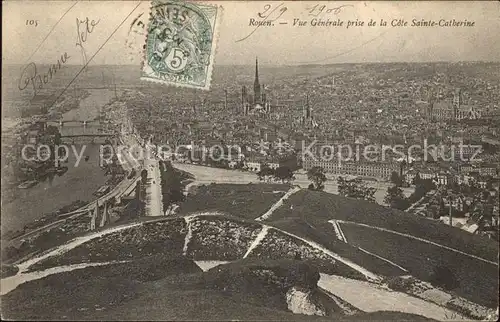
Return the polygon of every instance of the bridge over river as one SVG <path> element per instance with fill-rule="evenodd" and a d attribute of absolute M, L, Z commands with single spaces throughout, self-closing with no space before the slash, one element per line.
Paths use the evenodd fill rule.
<path fill-rule="evenodd" d="M 98 119 L 93 120 L 69 120 L 51 121 L 47 122 L 47 126 L 56 126 L 61 134 L 61 139 L 63 143 L 68 144 L 105 143 L 106 139 L 114 136 L 116 134 L 110 130 L 109 122 L 102 122 Z"/>

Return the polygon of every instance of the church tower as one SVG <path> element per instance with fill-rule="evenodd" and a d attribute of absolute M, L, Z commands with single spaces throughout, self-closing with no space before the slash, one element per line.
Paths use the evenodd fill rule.
<path fill-rule="evenodd" d="M 228 93 L 227 89 L 224 89 L 224 110 L 227 110 L 228 104 Z"/>
<path fill-rule="evenodd" d="M 460 109 L 461 103 L 461 92 L 460 88 L 456 88 L 454 94 L 452 103 L 453 111 L 453 119 L 455 119 L 455 121 L 458 117 L 458 113 Z"/>
<path fill-rule="evenodd" d="M 311 111 L 309 103 L 309 95 L 307 92 L 306 97 L 306 102 L 304 112 L 304 118 L 306 119 L 310 119 L 311 117 Z"/>
<path fill-rule="evenodd" d="M 259 104 L 261 99 L 261 87 L 259 82 L 258 69 L 258 59 L 256 58 L 255 74 L 254 87 L 254 104 Z"/>
<path fill-rule="evenodd" d="M 428 104 L 426 112 L 426 116 L 428 121 L 432 121 L 434 117 L 433 112 L 434 114 L 434 107 L 435 97 L 434 88 L 432 87 L 431 86 L 428 90 L 428 99 L 427 97 Z"/>
<path fill-rule="evenodd" d="M 242 86 L 241 95 L 241 107 L 243 111 L 243 112 L 245 116 L 245 112 L 247 99 L 248 98 L 247 93 L 246 86 Z"/>

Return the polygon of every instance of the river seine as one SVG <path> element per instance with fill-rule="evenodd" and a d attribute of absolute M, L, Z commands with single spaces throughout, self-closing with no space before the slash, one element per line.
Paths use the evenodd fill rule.
<path fill-rule="evenodd" d="M 108 180 L 104 175 L 104 171 L 99 167 L 99 144 L 89 144 L 85 149 L 84 155 L 89 157 L 88 161 L 83 160 L 75 167 L 76 159 L 73 153 L 69 153 L 68 163 L 64 164 L 69 170 L 62 176 L 55 175 L 52 181 L 47 179 L 43 182 L 39 182 L 36 186 L 26 189 L 17 189 L 15 198 L 2 205 L 2 233 L 12 230 L 22 229 L 25 225 L 39 219 L 45 214 L 53 212 L 77 200 L 89 201 L 94 199 L 93 193 Z M 66 121 L 75 120 L 92 120 L 98 117 L 102 106 L 108 103 L 114 96 L 114 92 L 107 90 L 89 90 L 91 95 L 80 101 L 78 108 L 69 111 L 63 114 L 62 120 Z M 77 151 L 81 151 L 82 146 L 75 146 Z M 70 127 L 66 127 L 67 132 Z"/>

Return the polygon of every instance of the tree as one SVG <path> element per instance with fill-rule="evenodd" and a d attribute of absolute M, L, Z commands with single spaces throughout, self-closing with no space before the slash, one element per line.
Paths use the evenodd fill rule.
<path fill-rule="evenodd" d="M 384 202 L 387 203 L 392 208 L 398 209 L 400 210 L 404 210 L 409 207 L 409 203 L 408 199 L 404 196 L 403 190 L 400 187 L 396 186 L 391 186 L 393 187 L 388 187 L 386 197 L 385 195 Z"/>
<path fill-rule="evenodd" d="M 439 194 L 435 194 L 437 195 L 432 196 L 429 201 L 425 211 L 426 211 L 427 218 L 428 217 L 430 217 L 434 219 L 439 219 L 442 215 L 446 214 L 446 211 L 443 199 L 441 195 Z"/>
<path fill-rule="evenodd" d="M 234 167 L 234 169 L 240 170 L 244 168 L 244 162 L 242 161 L 237 161 Z"/>
<path fill-rule="evenodd" d="M 46 129 L 46 134 L 50 136 L 53 136 L 53 140 L 55 141 L 51 142 L 56 145 L 60 145 L 61 143 L 61 134 L 59 130 L 56 126 L 52 125 L 49 125 Z"/>
<path fill-rule="evenodd" d="M 391 174 L 391 179 L 390 177 L 391 182 L 398 186 L 398 187 L 402 185 L 403 181 L 398 172 L 394 171 Z"/>
<path fill-rule="evenodd" d="M 441 195 L 441 200 L 445 199 L 446 200 L 448 201 L 448 208 L 449 224 L 452 225 L 452 218 L 454 214 L 457 215 L 456 211 L 459 210 L 460 200 L 459 199 L 461 198 L 459 194 L 454 191 L 453 189 L 447 188 L 443 187 L 445 188 L 440 188 L 439 193 L 440 197 Z M 455 210 L 453 207 L 453 204 L 455 201 L 458 206 Z M 446 215 L 444 212 L 442 215 Z M 443 200 L 443 205 L 444 205 L 444 201 Z"/>
<path fill-rule="evenodd" d="M 431 274 L 429 282 L 435 286 L 441 287 L 447 290 L 451 290 L 455 289 L 460 285 L 452 270 L 445 266 L 438 266 L 434 267 L 433 271 Z"/>
<path fill-rule="evenodd" d="M 144 168 L 141 172 L 141 183 L 144 184 L 146 183 L 148 175 L 148 171 L 145 169 Z"/>
<path fill-rule="evenodd" d="M 420 182 L 426 190 L 427 192 L 431 190 L 436 189 L 436 186 L 434 182 L 430 179 L 421 179 Z"/>
<path fill-rule="evenodd" d="M 493 184 L 494 180 L 492 176 L 488 176 L 485 178 L 486 182 L 486 190 L 490 191 L 494 189 Z"/>
<path fill-rule="evenodd" d="M 281 166 L 276 169 L 274 174 L 275 178 L 281 180 L 283 184 L 284 182 L 285 181 L 289 181 L 294 179 L 294 175 L 292 170 L 287 166 Z"/>
<path fill-rule="evenodd" d="M 423 179 L 420 178 L 420 172 L 417 172 L 417 173 L 411 182 L 413 184 L 416 186 L 417 185 L 421 183 L 419 182 Z"/>
<path fill-rule="evenodd" d="M 424 195 L 428 192 L 423 184 L 421 182 L 416 185 L 415 190 L 410 196 L 409 199 L 410 203 L 414 203 L 421 199 Z"/>
<path fill-rule="evenodd" d="M 338 188 L 339 194 L 348 197 L 352 198 L 361 199 L 374 202 L 375 200 L 374 196 L 376 189 L 371 187 L 367 187 L 365 183 L 363 182 L 361 178 L 349 179 L 344 179 L 342 176 L 337 179 L 338 184 Z"/>
<path fill-rule="evenodd" d="M 229 162 L 225 159 L 221 159 L 219 160 L 212 160 L 211 163 L 214 166 L 219 168 L 228 169 L 229 167 Z"/>
<path fill-rule="evenodd" d="M 316 166 L 308 170 L 307 174 L 308 180 L 312 181 L 313 187 L 314 185 L 314 190 L 318 190 L 319 191 L 324 189 L 324 183 L 327 179 L 323 168 L 319 167 Z"/>
<path fill-rule="evenodd" d="M 486 223 L 490 224 L 492 219 L 495 205 L 495 201 L 493 197 L 489 195 L 485 198 L 480 194 L 474 195 L 474 200 L 469 209 L 471 209 L 471 217 L 481 228 L 485 226 Z"/>
<path fill-rule="evenodd" d="M 440 211 L 439 206 L 436 204 L 431 204 L 426 207 L 427 217 L 433 218 L 434 219 L 439 219 L 440 215 L 439 216 Z"/>
<path fill-rule="evenodd" d="M 178 171 L 172 166 L 170 162 L 166 162 L 160 165 L 161 175 L 161 181 L 163 200 L 164 209 L 167 209 L 169 205 L 175 203 L 180 202 L 186 200 L 183 192 L 182 179 L 179 171 Z"/>
<path fill-rule="evenodd" d="M 475 194 L 482 190 L 481 189 L 479 184 L 476 179 L 471 179 L 469 182 L 469 191 L 473 194 Z"/>
<path fill-rule="evenodd" d="M 438 203 L 438 216 L 436 217 L 441 217 L 442 215 L 446 215 L 446 209 L 444 199 L 440 196 L 438 196 L 437 205 Z"/>
<path fill-rule="evenodd" d="M 267 177 L 276 175 L 275 174 L 275 170 L 271 168 L 266 164 L 265 164 L 261 166 L 261 170 L 258 172 L 257 173 L 259 180 L 262 180 L 266 178 Z"/>

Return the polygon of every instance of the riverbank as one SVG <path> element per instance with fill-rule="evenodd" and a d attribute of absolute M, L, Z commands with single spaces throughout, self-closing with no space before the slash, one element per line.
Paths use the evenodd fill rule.
<path fill-rule="evenodd" d="M 81 213 L 64 215 L 66 213 L 80 209 L 95 201 L 98 196 L 94 194 L 97 189 L 89 189 L 81 193 L 92 195 L 84 201 L 79 200 L 70 204 L 66 204 L 61 208 L 51 213 L 43 215 L 39 218 L 26 224 L 23 228 L 24 229 L 1 235 L 5 239 L 9 238 L 10 242 L 6 242 L 2 243 L 2 255 L 12 261 L 18 260 L 32 253 L 45 250 L 78 235 L 89 231 L 91 219 L 86 212 Z M 92 144 L 85 147 L 87 148 L 92 146 L 95 151 L 95 157 L 90 157 L 86 160 L 80 163 L 95 161 L 95 168 L 102 173 L 91 177 L 105 179 L 105 184 L 111 188 L 110 194 L 117 185 L 123 186 L 130 182 L 128 174 L 133 166 L 130 164 L 122 164 L 122 170 L 125 170 L 125 176 L 115 168 L 113 169 L 100 166 L 100 146 Z M 100 112 L 103 119 L 110 125 L 118 128 L 123 119 L 114 119 L 109 117 L 115 112 L 123 113 L 125 105 L 118 100 L 114 100 L 110 103 L 105 105 Z M 123 143 L 123 140 L 129 141 L 132 139 L 125 133 L 118 132 L 120 134 L 118 138 L 110 140 L 109 144 L 117 145 Z M 70 200 L 66 192 L 61 192 L 61 203 L 66 203 Z M 75 191 L 69 189 L 63 182 L 60 186 L 71 194 Z M 106 176 L 107 170 L 111 170 L 117 175 Z M 96 182 L 93 179 L 89 180 L 84 179 L 83 182 Z M 67 164 L 72 164 L 71 158 Z M 10 240 L 11 236 L 15 239 Z M 130 161 L 129 157 L 126 161 Z"/>
<path fill-rule="evenodd" d="M 78 166 L 74 166 L 76 161 L 74 157 L 70 153 L 68 170 L 63 176 L 55 176 L 52 181 L 48 180 L 39 183 L 34 187 L 27 189 L 19 189 L 15 186 L 15 199 L 2 204 L 2 235 L 9 230 L 21 230 L 24 226 L 77 200 L 91 200 L 95 198 L 93 194 L 98 188 L 106 183 L 107 179 L 104 175 L 104 170 L 99 167 L 99 145 L 90 145 L 86 147 L 86 153 L 89 157 L 89 161 L 82 161 Z"/>
<path fill-rule="evenodd" d="M 52 180 L 47 179 L 28 189 L 20 189 L 15 185 L 8 187 L 8 191 L 2 191 L 2 223 L 1 228 L 2 236 L 9 231 L 16 231 L 23 230 L 25 226 L 79 200 L 88 201 L 95 199 L 94 192 L 108 181 L 99 163 L 100 146 L 96 144 L 85 145 L 84 154 L 86 158 L 78 162 L 74 153 L 69 153 L 67 164 L 68 171 L 60 176 L 54 176 Z M 83 120 L 92 120 L 100 117 L 104 107 L 115 98 L 115 93 L 107 90 L 89 90 L 88 95 L 79 101 L 79 106 L 61 114 L 61 120 L 72 120 L 76 118 Z M 74 145 L 75 151 L 82 151 L 83 145 Z M 66 111 L 62 108 L 61 112 Z"/>

